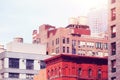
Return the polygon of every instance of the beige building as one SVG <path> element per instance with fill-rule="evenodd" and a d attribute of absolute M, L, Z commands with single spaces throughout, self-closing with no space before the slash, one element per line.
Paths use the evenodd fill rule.
<path fill-rule="evenodd" d="M 109 50 L 109 54 L 110 52 L 108 60 L 109 71 L 108 69 L 109 73 L 108 71 L 109 80 L 120 80 L 120 75 L 119 77 L 120 73 L 120 0 L 109 0 L 109 7 L 108 12 L 109 10 L 109 18 L 108 16 L 109 25 L 108 23 L 109 29 L 109 36 L 110 42 L 109 47 L 110 45 Z"/>

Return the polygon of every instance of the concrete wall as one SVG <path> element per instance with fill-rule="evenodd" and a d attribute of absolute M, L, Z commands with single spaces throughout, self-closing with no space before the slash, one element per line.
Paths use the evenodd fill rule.
<path fill-rule="evenodd" d="M 7 51 L 15 52 L 28 53 L 42 54 L 46 54 L 46 45 L 42 44 L 35 44 L 21 43 L 15 42 L 11 42 L 7 44 Z"/>

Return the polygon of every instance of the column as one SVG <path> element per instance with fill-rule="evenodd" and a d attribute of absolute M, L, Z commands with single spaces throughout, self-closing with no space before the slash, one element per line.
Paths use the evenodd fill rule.
<path fill-rule="evenodd" d="M 4 58 L 4 68 L 9 68 L 9 58 Z"/>
<path fill-rule="evenodd" d="M 22 69 L 26 69 L 26 59 L 20 59 L 19 62 L 19 68 Z"/>
<path fill-rule="evenodd" d="M 34 60 L 34 70 L 40 70 L 40 61 L 38 60 Z"/>

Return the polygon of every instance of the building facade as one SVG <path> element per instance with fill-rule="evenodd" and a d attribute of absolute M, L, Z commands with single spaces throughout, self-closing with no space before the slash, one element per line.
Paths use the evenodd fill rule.
<path fill-rule="evenodd" d="M 105 38 L 100 38 L 92 37 L 90 36 L 91 32 L 90 31 L 89 26 L 85 25 L 75 24 L 71 24 L 66 27 L 64 28 L 56 28 L 55 26 L 47 25 L 42 25 L 39 27 L 39 31 L 35 30 L 33 32 L 33 43 L 36 44 L 43 43 L 47 45 L 47 54 L 53 54 L 66 53 L 82 55 L 91 56 L 102 56 L 100 57 L 107 56 L 108 54 L 108 46 L 107 48 L 108 39 L 104 37 Z"/>
<path fill-rule="evenodd" d="M 92 57 L 82 56 L 70 54 L 61 54 L 47 59 L 45 60 L 46 64 L 46 68 L 47 80 L 108 80 L 108 72 L 107 61 L 107 57 L 102 58 L 100 57 Z M 38 80 L 40 79 L 35 79 Z"/>
<path fill-rule="evenodd" d="M 38 74 L 39 70 L 43 68 L 45 68 L 45 62 L 44 64 L 43 60 L 50 57 L 49 55 L 45 55 L 46 53 L 43 54 L 43 52 L 46 52 L 46 47 L 43 45 L 42 45 L 26 44 L 25 42 L 25 44 L 18 41 L 19 42 L 14 41 L 16 42 L 11 42 L 8 44 L 7 45 L 7 49 L 4 51 L 0 53 L 0 80 L 33 80 L 33 76 L 37 74 Z M 42 49 L 43 48 L 45 49 Z"/>
<path fill-rule="evenodd" d="M 119 37 L 120 33 L 120 22 L 119 24 L 120 18 L 120 13 L 119 15 L 120 9 L 120 1 L 118 0 L 109 0 L 109 4 L 108 2 L 109 6 L 109 10 L 108 8 L 109 14 L 107 15 L 109 15 L 108 19 L 109 25 L 108 23 L 109 29 L 109 38 L 110 40 L 109 47 L 110 45 L 109 50 L 110 55 L 109 53 L 108 63 L 109 69 L 108 76 L 109 74 L 109 80 L 119 80 L 120 78 L 119 73 L 120 75 L 120 70 L 119 72 L 120 68 L 120 63 L 119 65 L 120 59 L 120 48 L 119 50 L 120 46 L 120 35 Z"/>

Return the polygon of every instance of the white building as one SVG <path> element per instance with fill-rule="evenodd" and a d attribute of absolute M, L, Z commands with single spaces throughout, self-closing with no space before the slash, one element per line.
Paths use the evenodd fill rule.
<path fill-rule="evenodd" d="M 28 44 L 25 44 L 21 42 L 12 42 L 8 44 L 7 47 L 6 51 L 5 51 L 1 53 L 0 54 L 0 80 L 33 80 L 33 76 L 37 74 L 41 68 L 45 68 L 45 64 L 44 64 L 43 60 L 51 56 L 45 54 L 46 52 L 46 50 L 45 45 Z"/>
<path fill-rule="evenodd" d="M 105 5 L 104 4 L 102 8 L 95 8 L 91 9 L 89 13 L 88 14 L 88 24 L 90 27 L 92 36 L 93 35 L 97 35 L 97 34 L 105 32 L 107 29 L 108 20 L 107 22 L 108 15 L 107 12 L 108 14 L 107 10 L 107 6 Z"/>

